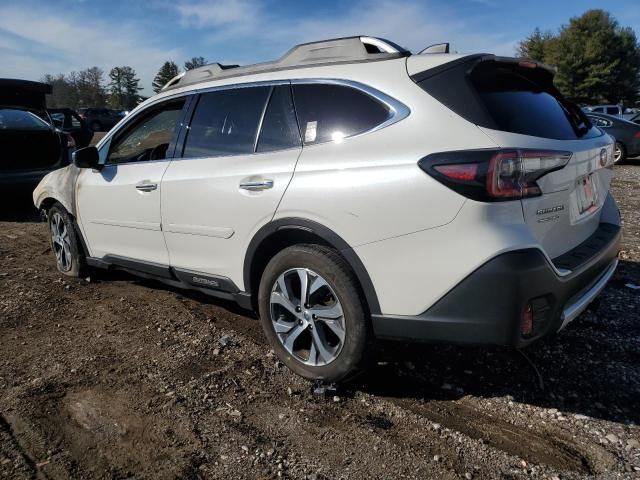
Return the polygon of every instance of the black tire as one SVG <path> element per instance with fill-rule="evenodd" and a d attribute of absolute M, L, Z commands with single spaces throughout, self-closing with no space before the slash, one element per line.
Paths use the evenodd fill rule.
<path fill-rule="evenodd" d="M 362 372 L 373 356 L 374 340 L 370 319 L 357 279 L 346 262 L 335 250 L 322 246 L 310 244 L 300 244 L 283 249 L 270 260 L 261 278 L 258 299 L 261 322 L 267 338 L 279 358 L 286 366 L 299 375 L 310 380 L 319 380 L 329 382 L 338 382 L 350 380 Z M 276 333 L 271 318 L 271 292 L 279 276 L 292 268 L 304 268 L 309 269 L 323 277 L 337 296 L 342 308 L 345 328 L 345 337 L 340 351 L 330 363 L 317 366 L 308 365 L 286 350 Z"/>
<path fill-rule="evenodd" d="M 614 164 L 618 164 L 622 163 L 626 160 L 627 154 L 625 146 L 620 142 L 616 142 L 614 148 Z M 615 160 L 615 152 L 618 151 L 619 149 L 621 153 L 619 159 Z"/>
<path fill-rule="evenodd" d="M 79 277 L 86 273 L 86 258 L 77 235 L 72 218 L 65 208 L 61 204 L 56 202 L 47 212 L 48 223 L 51 236 L 51 248 L 56 258 L 56 265 L 59 271 L 66 276 L 75 277 Z M 63 223 L 68 241 L 66 250 L 59 255 L 56 253 L 60 251 L 60 244 L 54 241 L 55 229 L 54 223 L 58 223 L 61 219 Z M 66 262 L 61 260 L 63 254 L 68 257 Z"/>

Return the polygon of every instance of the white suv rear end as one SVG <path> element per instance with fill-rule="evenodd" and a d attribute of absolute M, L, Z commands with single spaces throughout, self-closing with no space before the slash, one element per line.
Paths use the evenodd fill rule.
<path fill-rule="evenodd" d="M 619 213 L 610 192 L 613 139 L 591 125 L 585 115 L 556 92 L 549 69 L 536 63 L 487 55 L 411 54 L 392 43 L 367 37 L 353 37 L 297 46 L 278 61 L 246 67 L 205 66 L 176 78 L 158 95 L 141 105 L 94 147 L 77 151 L 75 165 L 46 177 L 33 194 L 36 205 L 47 212 L 59 270 L 77 276 L 85 266 L 122 269 L 180 287 L 196 289 L 258 311 L 268 340 L 284 363 L 306 378 L 333 381 L 345 380 L 360 372 L 370 357 L 375 338 L 523 346 L 560 329 L 577 316 L 601 290 L 615 269 L 620 233 Z"/>

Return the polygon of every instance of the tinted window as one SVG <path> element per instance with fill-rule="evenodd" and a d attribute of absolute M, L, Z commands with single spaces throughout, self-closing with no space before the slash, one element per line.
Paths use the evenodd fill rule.
<path fill-rule="evenodd" d="M 48 124 L 39 117 L 33 113 L 22 110 L 0 108 L 0 130 L 47 130 L 50 128 Z"/>
<path fill-rule="evenodd" d="M 267 86 L 221 90 L 202 94 L 199 100 L 190 125 L 183 154 L 184 157 L 203 157 L 253 153 L 258 128 L 271 88 Z"/>
<path fill-rule="evenodd" d="M 274 87 L 263 122 L 257 146 L 257 152 L 265 152 L 301 146 L 300 137 L 291 94 L 291 89 L 290 85 L 279 85 Z"/>
<path fill-rule="evenodd" d="M 607 107 L 606 112 L 607 113 L 613 115 L 618 115 L 619 113 L 619 111 L 618 107 Z"/>
<path fill-rule="evenodd" d="M 305 144 L 311 144 L 335 140 L 367 131 L 379 125 L 389 118 L 390 112 L 388 107 L 367 94 L 354 88 L 339 85 L 323 84 L 298 84 L 293 86 L 294 98 L 302 137 Z"/>
<path fill-rule="evenodd" d="M 472 80 L 478 91 L 482 101 L 499 130 L 540 137 L 568 140 L 582 137 L 599 135 L 599 132 L 591 127 L 580 110 L 567 102 L 547 87 L 543 86 L 529 69 L 521 69 L 511 66 L 503 66 L 494 62 L 486 62 L 476 67 L 472 74 Z"/>
<path fill-rule="evenodd" d="M 107 163 L 117 164 L 136 161 L 157 160 L 164 159 L 176 129 L 184 103 L 184 99 L 167 103 L 135 118 L 131 127 L 113 141 L 107 159 Z"/>
<path fill-rule="evenodd" d="M 74 112 L 70 114 L 71 118 L 70 117 L 71 123 L 71 127 L 74 128 L 79 128 L 83 125 L 82 124 L 80 119 L 75 112 Z"/>
<path fill-rule="evenodd" d="M 50 117 L 53 122 L 54 126 L 55 126 L 59 128 L 63 128 L 66 126 L 65 123 L 65 117 L 64 113 L 60 112 L 50 112 Z"/>

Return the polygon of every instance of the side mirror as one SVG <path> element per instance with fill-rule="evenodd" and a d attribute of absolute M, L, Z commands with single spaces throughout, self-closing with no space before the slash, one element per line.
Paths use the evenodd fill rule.
<path fill-rule="evenodd" d="M 80 149 L 76 150 L 73 154 L 73 163 L 79 168 L 89 168 L 99 170 L 103 169 L 99 162 L 100 161 L 98 151 L 95 146 L 90 146 Z"/>

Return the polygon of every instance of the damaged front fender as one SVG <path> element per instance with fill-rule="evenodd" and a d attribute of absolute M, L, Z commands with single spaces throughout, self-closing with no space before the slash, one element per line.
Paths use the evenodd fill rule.
<path fill-rule="evenodd" d="M 76 206 L 75 197 L 77 180 L 81 170 L 73 164 L 66 167 L 56 170 L 46 175 L 34 190 L 33 195 L 33 200 L 36 208 L 41 209 L 47 199 L 52 199 L 62 204 L 67 211 L 76 217 Z"/>

